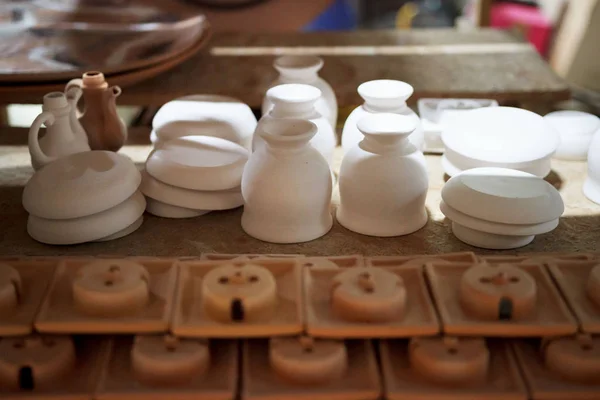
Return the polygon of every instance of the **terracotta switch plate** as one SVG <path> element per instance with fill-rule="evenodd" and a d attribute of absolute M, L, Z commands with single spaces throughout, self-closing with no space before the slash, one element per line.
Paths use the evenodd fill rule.
<path fill-rule="evenodd" d="M 379 268 L 363 267 L 339 269 L 338 268 L 304 269 L 304 285 L 306 305 L 307 332 L 314 337 L 351 338 L 403 337 L 411 336 L 433 335 L 439 332 L 439 324 L 429 295 L 422 268 L 417 266 Z M 374 282 L 370 287 L 372 278 Z"/>
<path fill-rule="evenodd" d="M 333 268 L 363 267 L 365 264 L 364 257 L 359 255 L 350 255 L 348 256 L 342 256 L 320 257 L 308 257 L 302 260 L 302 266 L 307 267 L 312 269 Z"/>
<path fill-rule="evenodd" d="M 140 382 L 136 377 L 132 362 L 131 354 L 134 338 L 130 336 L 115 337 L 112 344 L 109 358 L 103 373 L 103 377 L 94 398 L 98 400 L 187 400 L 199 399 L 206 400 L 231 400 L 235 398 L 238 366 L 238 342 L 218 340 L 208 342 L 209 354 L 210 354 L 207 369 L 201 371 L 189 382 L 174 384 L 154 384 L 150 385 Z M 172 352 L 178 353 L 176 346 Z M 164 357 L 172 363 L 172 358 Z M 165 366 L 158 365 L 159 370 Z"/>
<path fill-rule="evenodd" d="M 580 323 L 582 332 L 595 333 L 600 333 L 600 262 L 594 261 L 554 261 L 547 264 L 551 273 L 569 305 L 575 314 Z M 597 271 L 595 281 L 591 274 L 593 270 Z"/>
<path fill-rule="evenodd" d="M 450 262 L 470 262 L 474 263 L 477 262 L 477 256 L 472 252 L 458 252 L 456 253 L 450 253 L 434 255 L 399 256 L 388 256 L 366 257 L 366 262 L 367 266 L 382 267 L 391 267 L 405 265 L 424 266 L 426 263 L 431 262 L 444 264 Z"/>
<path fill-rule="evenodd" d="M 304 255 L 292 254 L 231 254 L 209 253 L 203 253 L 200 259 L 205 260 L 210 260 L 214 261 L 227 260 L 251 259 L 260 258 L 289 258 L 304 257 Z"/>
<path fill-rule="evenodd" d="M 243 379 L 241 398 L 245 400 L 268 400 L 275 399 L 298 400 L 374 400 L 379 399 L 382 391 L 375 355 L 371 343 L 367 341 L 355 340 L 345 341 L 347 356 L 347 367 L 340 377 L 329 382 L 316 384 L 298 383 L 286 378 L 271 366 L 269 351 L 269 339 L 257 339 L 243 342 L 243 365 L 242 369 Z"/>
<path fill-rule="evenodd" d="M 103 333 L 151 333 L 166 332 L 168 328 L 177 274 L 176 262 L 156 260 L 135 261 L 120 259 L 93 259 L 91 260 L 67 260 L 60 263 L 35 322 L 36 329 L 41 332 L 54 333 L 98 334 Z M 101 315 L 104 309 L 108 310 L 107 304 L 112 305 L 111 310 L 119 312 L 118 315 Z M 98 271 L 90 269 L 92 262 L 94 267 L 99 267 Z M 113 288 L 114 292 L 106 293 Z"/>
<path fill-rule="evenodd" d="M 453 335 L 498 336 L 512 337 L 517 336 L 545 336 L 574 334 L 577 329 L 577 324 L 561 297 L 550 276 L 541 263 L 525 264 L 500 264 L 496 265 L 455 263 L 446 265 L 426 265 L 426 272 L 438 310 L 442 319 L 444 332 Z M 487 310 L 481 308 L 482 313 L 493 313 L 485 318 L 471 310 L 467 311 L 467 304 L 476 307 L 487 307 Z M 483 273 L 477 278 L 472 273 L 482 269 Z"/>
<path fill-rule="evenodd" d="M 176 335 L 184 337 L 213 337 L 218 338 L 253 337 L 298 334 L 303 330 L 303 311 L 301 269 L 301 258 L 273 259 L 262 258 L 251 260 L 235 260 L 184 262 L 180 263 L 180 270 L 172 330 Z"/>
<path fill-rule="evenodd" d="M 528 398 L 526 389 L 508 345 L 498 340 L 486 340 L 489 354 L 488 372 L 483 378 L 464 384 L 437 383 L 416 371 L 411 365 L 409 354 L 409 340 L 386 340 L 380 342 L 380 352 L 382 373 L 386 388 L 385 397 L 390 400 L 461 400 L 465 399 L 490 400 L 524 400 Z M 450 356 L 451 357 L 460 357 L 460 351 Z"/>
<path fill-rule="evenodd" d="M 0 266 L 0 336 L 5 336 L 26 335 L 32 332 L 34 319 L 47 291 L 48 287 L 56 268 L 57 261 L 29 261 L 22 257 L 20 261 L 1 261 L 4 267 Z M 2 271 L 12 270 L 18 274 L 18 278 L 13 282 L 14 288 L 10 295 L 4 291 L 3 284 L 11 285 L 8 281 L 3 282 Z M 9 297 L 13 297 L 13 304 L 2 305 L 3 301 L 10 301 Z"/>

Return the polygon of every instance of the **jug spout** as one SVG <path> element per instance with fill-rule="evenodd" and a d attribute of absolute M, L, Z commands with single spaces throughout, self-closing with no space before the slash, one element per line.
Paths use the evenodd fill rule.
<path fill-rule="evenodd" d="M 121 90 L 119 86 L 113 86 L 104 91 L 103 110 L 104 130 L 102 140 L 104 149 L 112 151 L 118 151 L 124 144 L 127 138 L 127 128 L 123 120 L 119 116 L 117 112 L 116 102 L 116 98 L 121 94 Z"/>

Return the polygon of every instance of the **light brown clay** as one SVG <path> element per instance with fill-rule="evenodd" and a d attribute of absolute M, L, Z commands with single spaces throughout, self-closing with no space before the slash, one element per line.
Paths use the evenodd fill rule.
<path fill-rule="evenodd" d="M 206 340 L 190 339 L 179 339 L 170 335 L 163 336 L 157 335 L 150 336 L 136 336 L 131 349 L 131 364 L 134 375 L 138 381 L 146 386 L 172 386 L 189 384 L 193 378 L 202 376 L 210 367 L 210 353 Z"/>
<path fill-rule="evenodd" d="M 57 264 L 56 259 L 39 260 L 35 261 L 22 258 L 17 261 L 4 261 L 0 266 L 0 336 L 26 335 L 32 332 L 34 318 L 43 300 Z"/>
<path fill-rule="evenodd" d="M 552 371 L 568 380 L 578 382 L 594 384 L 595 383 L 600 383 L 600 338 L 593 338 L 589 335 L 585 334 L 581 334 L 573 337 L 566 337 L 549 340 L 544 346 L 544 351 L 546 366 Z"/>
<path fill-rule="evenodd" d="M 369 341 L 346 341 L 344 345 L 346 350 L 346 367 L 342 373 L 329 375 L 334 379 L 327 382 L 323 380 L 315 382 L 311 379 L 304 382 L 300 376 L 295 376 L 296 380 L 292 379 L 287 375 L 282 376 L 282 365 L 273 368 L 272 359 L 272 346 L 268 340 L 257 339 L 244 342 L 243 349 L 242 388 L 241 399 L 246 400 L 260 400 L 275 399 L 298 400 L 375 400 L 381 395 L 381 386 L 374 351 Z M 298 343 L 298 338 L 279 339 L 284 347 L 290 362 L 286 365 L 305 378 L 316 378 L 316 371 L 308 368 L 309 362 L 322 371 L 328 369 L 332 371 L 341 366 L 343 358 L 337 343 L 325 341 L 320 344 L 317 338 L 313 344 L 316 353 L 304 353 L 302 344 Z M 291 359 L 297 357 L 297 362 L 292 364 Z M 330 363 L 327 368 L 322 365 Z"/>
<path fill-rule="evenodd" d="M 381 269 L 358 267 L 346 269 L 332 268 L 304 268 L 304 275 L 307 329 L 310 335 L 318 337 L 345 338 L 404 337 L 410 336 L 433 335 L 439 331 L 439 326 L 422 272 L 422 268 L 413 266 Z M 336 282 L 342 281 L 341 285 L 336 287 Z"/>
<path fill-rule="evenodd" d="M 582 331 L 590 333 L 600 333 L 600 287 L 598 279 L 600 269 L 598 261 L 556 261 L 548 263 L 549 270 L 555 279 L 556 283 L 570 307 L 573 311 L 579 322 Z"/>
<path fill-rule="evenodd" d="M 294 254 L 231 254 L 209 253 L 203 253 L 200 258 L 204 260 L 242 260 L 258 258 L 289 258 L 304 257 L 304 255 Z"/>
<path fill-rule="evenodd" d="M 585 261 L 592 260 L 596 258 L 593 254 L 589 253 L 532 253 L 534 254 L 516 255 L 501 255 L 479 256 L 478 258 L 480 262 L 485 262 L 493 264 L 506 263 L 520 263 L 543 262 L 562 260 L 563 261 Z"/>
<path fill-rule="evenodd" d="M 166 332 L 170 318 L 177 273 L 176 263 L 171 260 L 147 260 L 135 262 L 123 259 L 68 259 L 62 261 L 59 265 L 49 290 L 35 321 L 35 328 L 41 332 L 54 333 L 104 333 L 155 333 Z M 87 267 L 91 264 L 101 265 L 99 267 Z M 108 286 L 104 285 L 107 281 L 114 282 Z"/>
<path fill-rule="evenodd" d="M 181 262 L 174 318 L 171 329 L 177 336 L 198 337 L 248 337 L 299 334 L 303 329 L 301 262 L 302 258 L 271 259 L 267 258 L 259 258 L 250 260 L 198 261 Z"/>
<path fill-rule="evenodd" d="M 489 400 L 524 400 L 528 398 L 527 391 L 509 347 L 503 342 L 490 340 L 484 345 L 485 351 L 481 346 L 481 339 L 458 339 L 458 342 L 466 341 L 467 346 L 460 345 L 458 353 L 440 357 L 450 359 L 447 365 L 438 364 L 435 368 L 436 361 L 439 362 L 439 358 L 433 357 L 430 364 L 435 369 L 422 372 L 415 368 L 414 355 L 410 355 L 409 340 L 386 340 L 380 342 L 380 353 L 383 379 L 386 387 L 385 398 L 391 400 L 461 400 L 466 399 Z M 448 347 L 441 338 L 418 338 L 417 342 L 429 342 L 431 355 L 435 355 L 437 350 L 447 352 Z M 458 362 L 450 361 L 454 357 L 463 359 L 462 351 L 469 348 L 471 362 L 466 364 L 469 368 L 461 371 L 457 366 Z M 457 378 L 466 375 L 468 370 L 474 375 L 479 375 L 478 379 L 466 381 Z M 476 364 L 483 365 L 487 358 L 487 370 L 485 374 L 474 370 Z M 452 371 L 453 375 L 445 375 L 445 380 L 440 376 L 431 376 L 437 370 L 442 374 Z"/>
<path fill-rule="evenodd" d="M 363 256 L 359 255 L 351 255 L 347 256 L 341 256 L 319 257 L 307 257 L 301 266 L 306 267 L 313 269 L 319 269 L 344 268 L 361 267 L 365 266 L 365 260 Z"/>
<path fill-rule="evenodd" d="M 450 253 L 435 255 L 398 256 L 386 256 L 366 257 L 365 260 L 367 266 L 380 267 L 394 267 L 403 265 L 412 266 L 423 266 L 427 263 L 437 263 L 460 262 L 476 262 L 478 257 L 472 252 L 457 252 L 455 253 Z"/>
<path fill-rule="evenodd" d="M 472 305 L 472 309 L 464 307 L 465 290 L 461 290 L 464 274 L 474 266 L 470 263 L 454 263 L 446 265 L 426 265 L 426 272 L 432 290 L 432 294 L 443 322 L 444 332 L 453 335 L 509 336 L 545 336 L 573 334 L 577 328 L 576 323 L 543 265 L 538 263 L 526 264 L 515 264 L 511 266 L 520 269 L 528 274 L 520 274 L 518 285 L 527 275 L 534 279 L 535 285 L 528 283 L 523 286 L 523 297 L 516 304 L 524 304 L 524 310 L 528 309 L 532 295 L 532 286 L 535 286 L 535 307 L 529 312 L 518 311 L 521 305 L 514 306 L 512 302 L 500 302 L 494 288 L 485 294 L 476 294 L 474 289 L 471 293 L 472 297 L 468 303 Z M 482 319 L 473 314 L 476 302 L 480 303 L 479 311 L 489 317 L 493 317 L 492 309 L 494 304 L 498 306 L 496 310 L 497 319 Z M 502 288 L 507 285 L 500 285 L 502 293 L 513 293 Z M 490 268 L 502 268 L 498 271 L 507 270 L 503 263 L 503 267 L 494 266 Z M 512 317 L 517 310 L 517 319 Z M 484 286 L 489 289 L 488 282 Z"/>
<path fill-rule="evenodd" d="M 164 353 L 165 343 L 163 337 L 143 338 L 144 347 L 148 346 L 144 363 L 148 366 L 149 359 L 157 368 L 150 371 L 147 367 L 145 373 L 152 372 L 152 382 L 140 381 L 132 355 L 140 352 L 133 349 L 140 344 L 140 337 L 121 336 L 114 338 L 110 354 L 93 399 L 102 400 L 230 400 L 235 399 L 238 367 L 238 349 L 236 341 L 214 341 L 206 342 L 196 339 L 178 339 L 175 352 Z M 158 367 L 158 359 L 163 366 Z M 183 376 L 176 375 L 183 371 Z M 167 364 L 173 368 L 167 368 Z"/>

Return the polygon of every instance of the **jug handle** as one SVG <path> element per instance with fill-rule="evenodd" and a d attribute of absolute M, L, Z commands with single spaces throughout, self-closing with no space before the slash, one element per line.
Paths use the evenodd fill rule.
<path fill-rule="evenodd" d="M 67 95 L 69 91 L 74 88 L 78 88 L 81 92 L 82 94 L 83 90 L 83 79 L 79 78 L 78 78 L 70 80 L 67 84 L 66 84 L 64 92 Z M 81 98 L 81 94 L 79 94 L 75 101 L 74 105 L 76 108 L 77 113 L 77 117 L 79 118 L 83 115 L 83 111 L 79 106 L 79 99 Z"/>
<path fill-rule="evenodd" d="M 37 160 L 41 165 L 45 165 L 55 160 L 57 158 L 50 157 L 45 154 L 41 149 L 38 138 L 41 125 L 45 123 L 48 127 L 55 123 L 55 115 L 47 111 L 43 112 L 37 116 L 30 128 L 29 133 L 28 141 L 29 149 L 33 158 Z"/>

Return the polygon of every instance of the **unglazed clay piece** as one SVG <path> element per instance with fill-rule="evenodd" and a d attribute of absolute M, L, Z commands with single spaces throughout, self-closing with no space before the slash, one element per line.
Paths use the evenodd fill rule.
<path fill-rule="evenodd" d="M 552 112 L 544 116 L 545 121 L 555 129 L 559 133 L 560 139 L 560 143 L 554 155 L 558 159 L 580 161 L 586 161 L 590 144 L 595 133 L 600 131 L 600 118 L 592 114 L 579 111 L 564 110 Z"/>
<path fill-rule="evenodd" d="M 144 212 L 147 203 L 140 191 L 136 191 L 131 197 L 120 204 L 108 210 L 84 217 L 60 220 L 40 218 L 33 215 L 29 215 L 27 228 L 29 235 L 36 240 L 43 243 L 60 245 L 75 244 L 99 240 L 127 229 L 137 222 Z"/>
<path fill-rule="evenodd" d="M 156 179 L 170 185 L 186 189 L 211 191 L 231 189 L 240 186 L 242 173 L 248 157 L 248 151 L 240 145 L 224 139 L 207 136 L 186 136 L 171 140 L 157 147 L 149 156 L 146 162 L 146 171 Z"/>
<path fill-rule="evenodd" d="M 315 339 L 308 337 L 293 337 L 285 338 L 270 338 L 269 347 L 269 359 L 272 369 L 286 380 L 305 385 L 313 385 L 326 384 L 341 378 L 347 369 L 348 363 L 348 356 L 344 342 L 340 340 Z"/>
<path fill-rule="evenodd" d="M 441 136 L 445 149 L 442 164 L 447 174 L 451 176 L 468 169 L 482 167 L 500 167 L 520 170 L 544 178 L 551 170 L 550 161 L 559 144 L 559 135 L 541 116 L 526 110 L 510 107 L 487 107 L 467 111 L 456 116 L 445 128 Z"/>
<path fill-rule="evenodd" d="M 183 385 L 200 376 L 206 372 L 210 366 L 210 354 L 207 340 L 189 339 L 180 339 L 166 334 L 166 336 L 136 336 L 130 354 L 133 373 L 137 380 L 147 386 L 168 386 Z"/>
<path fill-rule="evenodd" d="M 170 205 L 154 199 L 147 197 L 146 200 L 146 211 L 153 215 L 165 218 L 191 218 L 199 216 L 206 214 L 210 212 L 209 210 L 196 210 Z"/>
<path fill-rule="evenodd" d="M 597 204 L 600 204 L 600 130 L 594 136 L 590 145 L 587 158 L 588 166 L 588 171 L 586 179 L 584 183 L 583 190 L 584 194 L 588 199 Z"/>
<path fill-rule="evenodd" d="M 340 205 L 337 209 L 337 220 L 343 226 L 355 232 L 376 236 L 395 236 L 409 234 L 423 227 L 428 220 L 425 204 L 428 187 L 428 179 L 425 158 L 406 138 L 418 127 L 415 119 L 401 115 L 386 113 L 369 114 L 357 122 L 357 127 L 365 137 L 359 144 L 351 148 L 343 160 L 339 176 Z"/>
<path fill-rule="evenodd" d="M 53 219 L 67 219 L 83 217 L 102 212 L 110 209 L 128 199 L 137 189 L 141 180 L 141 175 L 133 162 L 128 158 L 122 155 L 106 151 L 92 151 L 70 155 L 52 163 L 34 174 L 25 187 L 23 194 L 23 206 L 30 214 L 40 218 Z"/>
<path fill-rule="evenodd" d="M 523 247 L 531 243 L 535 237 L 534 235 L 504 235 L 486 232 L 479 230 L 473 229 L 452 220 L 452 233 L 461 241 L 472 246 L 485 249 L 502 250 L 513 249 Z"/>
<path fill-rule="evenodd" d="M 587 335 L 578 335 L 573 337 L 565 337 L 551 340 L 544 346 L 545 360 L 546 365 L 550 370 L 571 381 L 592 384 L 597 384 L 600 376 L 600 338 Z"/>
<path fill-rule="evenodd" d="M 134 262 L 123 260 L 116 261 L 112 260 L 93 261 L 79 269 L 72 285 L 74 304 L 79 311 L 87 315 L 105 317 L 115 317 L 134 314 L 144 307 L 149 302 L 149 275 L 146 269 L 140 264 Z"/>
<path fill-rule="evenodd" d="M 243 199 L 239 188 L 221 191 L 203 191 L 186 189 L 170 185 L 162 182 L 154 178 L 145 171 L 143 171 L 140 189 L 146 196 L 170 205 L 201 211 L 212 210 L 222 210 L 236 208 L 243 204 Z"/>
<path fill-rule="evenodd" d="M 94 241 L 97 242 L 101 242 L 115 240 L 126 236 L 136 231 L 143 224 L 144 218 L 143 216 L 140 216 L 134 223 L 123 229 L 111 235 L 102 238 Z"/>
<path fill-rule="evenodd" d="M 394 273 L 378 268 L 355 267 L 347 269 L 335 276 L 332 283 L 332 307 L 337 314 L 347 321 L 362 322 L 385 322 L 393 320 L 404 314 L 406 303 L 406 291 L 402 278 Z"/>
<path fill-rule="evenodd" d="M 221 322 L 242 321 L 255 321 L 262 318 L 269 318 L 273 313 L 277 304 L 277 286 L 273 274 L 267 269 L 258 265 L 248 264 L 226 264 L 213 269 L 206 274 L 202 282 L 202 299 L 205 311 L 214 319 Z"/>
<path fill-rule="evenodd" d="M 537 300 L 537 289 L 535 279 L 522 269 L 506 264 L 500 264 L 498 267 L 480 264 L 472 267 L 465 271 L 460 282 L 460 301 L 463 308 L 471 315 L 479 319 L 492 320 L 519 320 L 529 316 L 535 311 Z"/>
<path fill-rule="evenodd" d="M 357 122 L 367 115 L 378 113 L 390 113 L 399 114 L 411 118 L 416 124 L 416 128 L 410 135 L 408 139 L 418 150 L 422 151 L 425 143 L 424 135 L 420 120 L 416 113 L 409 108 L 406 102 L 413 93 L 414 90 L 412 86 L 402 81 L 381 79 L 370 81 L 361 84 L 358 88 L 358 93 L 365 100 L 364 104 L 354 109 L 345 121 L 342 134 L 342 147 L 346 153 L 363 139 L 363 134 L 357 129 Z"/>
<path fill-rule="evenodd" d="M 4 316 L 12 314 L 18 306 L 20 297 L 22 294 L 22 281 L 19 272 L 9 264 L 0 263 L 0 318 Z"/>
<path fill-rule="evenodd" d="M 594 267 L 590 272 L 589 276 L 586 282 L 586 292 L 588 296 L 600 310 L 600 264 Z"/>
<path fill-rule="evenodd" d="M 65 376 L 74 368 L 76 359 L 75 348 L 71 338 L 66 336 L 35 336 L 4 338 L 0 341 L 0 386 L 15 390 L 29 390 L 47 387 L 57 380 Z"/>
<path fill-rule="evenodd" d="M 420 375 L 437 384 L 462 386 L 475 385 L 484 381 L 488 373 L 490 356 L 485 340 L 480 338 L 468 338 L 440 337 L 426 338 L 411 338 L 408 352 L 411 368 Z"/>

